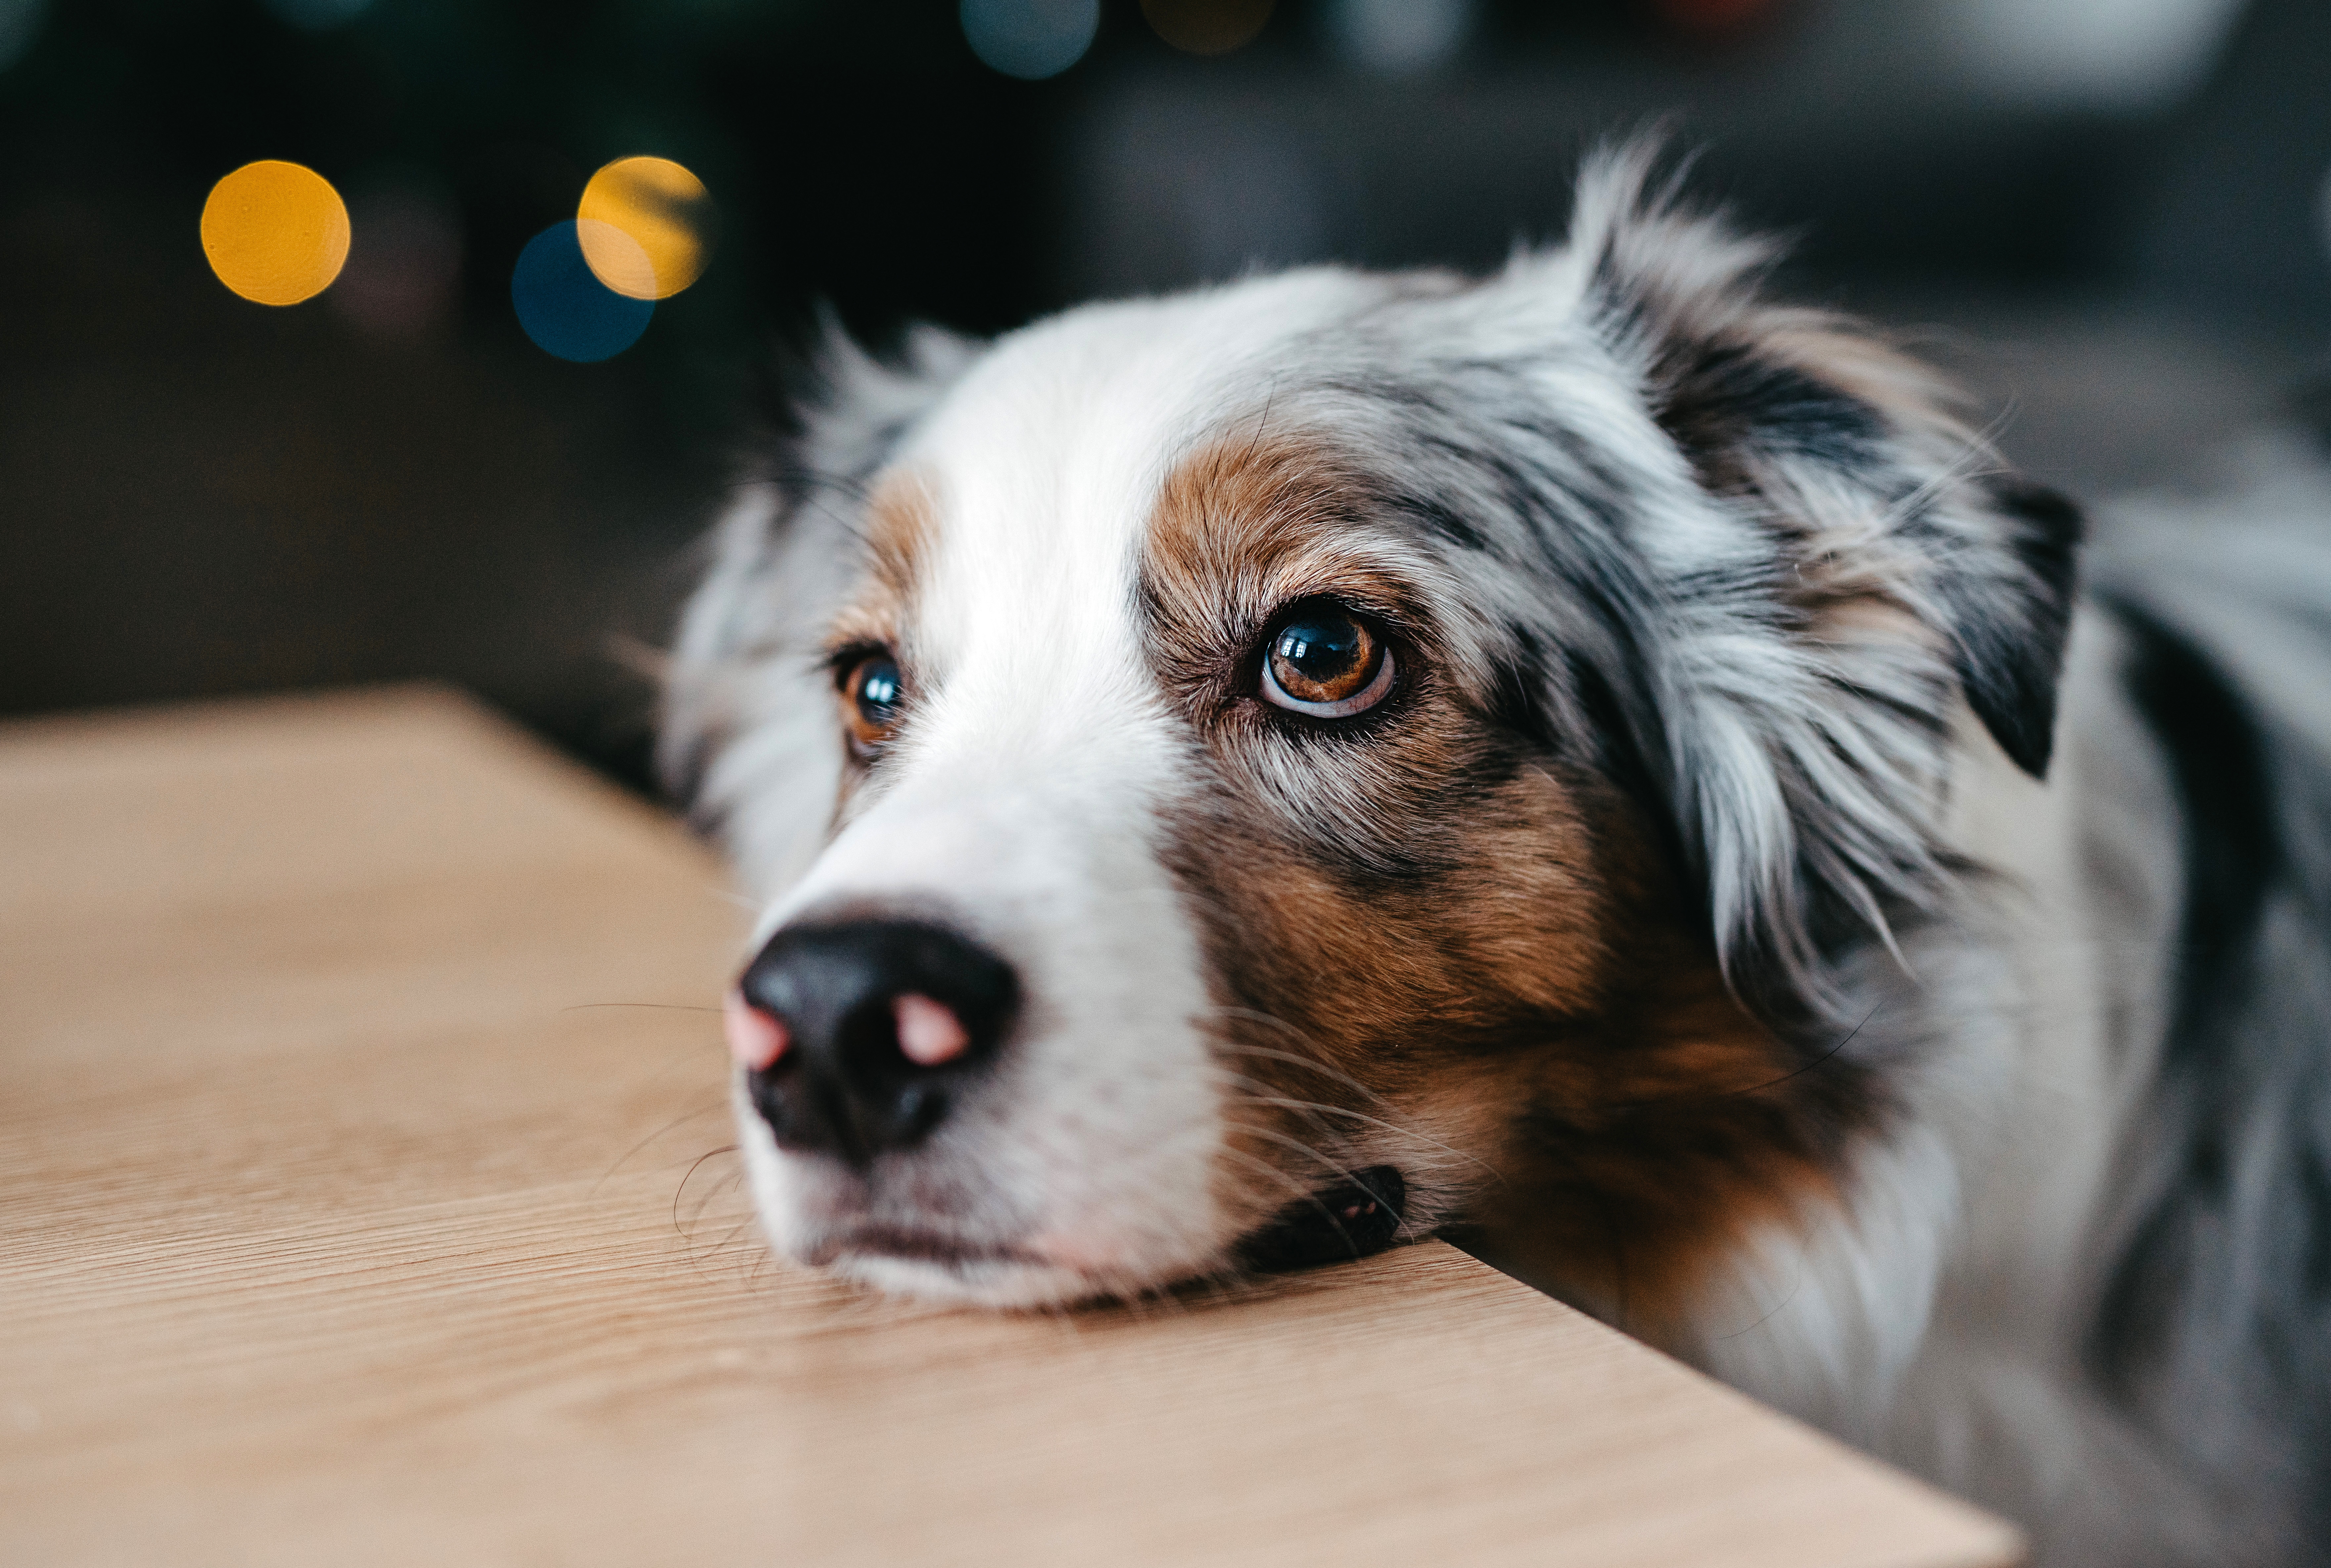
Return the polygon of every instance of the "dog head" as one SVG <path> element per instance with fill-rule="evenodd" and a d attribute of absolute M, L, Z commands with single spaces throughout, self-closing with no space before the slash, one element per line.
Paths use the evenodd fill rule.
<path fill-rule="evenodd" d="M 715 566 L 685 618 L 670 697 L 666 760 L 766 906 L 731 1014 L 746 1157 L 776 1246 L 888 1288 L 1010 1305 L 1137 1290 L 1235 1266 L 1253 1243 L 1384 1201 L 1409 1235 L 1456 1219 L 1528 1226 L 1554 1272 L 1592 1297 L 1621 1231 L 1637 1302 L 1681 1297 L 1744 1228 L 1832 1189 L 1849 1149 L 1887 1116 L 1887 1063 L 1849 1050 L 1845 974 L 1934 908 L 1948 877 L 1937 824 L 1956 752 L 1982 732 L 2031 773 L 2047 765 L 2078 525 L 2059 502 L 2000 479 L 1921 370 L 1833 318 L 1760 299 L 1764 247 L 1644 194 L 1641 151 L 1590 164 L 1567 242 L 1483 280 L 1311 269 L 1166 299 L 1086 307 L 981 347 L 926 332 L 890 366 L 835 341 L 787 470 L 750 489 L 717 534 Z"/>

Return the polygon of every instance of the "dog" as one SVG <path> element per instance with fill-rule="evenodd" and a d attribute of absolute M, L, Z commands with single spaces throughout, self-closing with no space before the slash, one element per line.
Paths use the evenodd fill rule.
<path fill-rule="evenodd" d="M 1307 267 L 1178 296 L 1082 307 L 983 344 L 921 328 L 880 362 L 835 335 L 796 426 L 718 524 L 670 665 L 663 764 L 764 910 L 728 1014 L 744 1161 L 774 1248 L 885 1290 L 1010 1308 L 1127 1296 L 1450 1231 L 1514 1272 L 1749 1392 L 2024 1521 L 2053 1564 L 2319 1562 L 2331 1478 L 2331 573 L 2320 468 L 2286 452 L 2285 525 L 2135 509 L 2082 571 L 2082 513 L 2003 468 L 1940 378 L 1854 322 L 1766 298 L 1773 247 L 1687 202 L 1652 149 L 1629 145 L 1587 160 L 1566 239 L 1483 277 Z"/>

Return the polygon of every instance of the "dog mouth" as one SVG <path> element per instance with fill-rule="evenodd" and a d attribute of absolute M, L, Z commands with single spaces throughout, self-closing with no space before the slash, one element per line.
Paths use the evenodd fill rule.
<path fill-rule="evenodd" d="M 1232 1255 L 1241 1269 L 1258 1273 L 1285 1273 L 1361 1259 L 1390 1248 L 1403 1227 L 1405 1181 L 1395 1167 L 1382 1164 L 1352 1174 L 1351 1179 L 1289 1204 L 1235 1244 Z M 831 1232 L 808 1250 L 804 1260 L 821 1269 L 852 1259 L 918 1262 L 956 1272 L 996 1267 L 1058 1267 L 1058 1261 L 1018 1247 L 973 1240 L 947 1231 L 891 1223 L 864 1222 Z"/>
<path fill-rule="evenodd" d="M 1406 1183 L 1396 1167 L 1374 1166 L 1354 1174 L 1351 1180 L 1288 1206 L 1239 1244 L 1236 1254 L 1242 1266 L 1258 1272 L 1287 1272 L 1366 1258 L 1391 1246 L 1402 1225 Z"/>
<path fill-rule="evenodd" d="M 1406 1183 L 1397 1168 L 1373 1166 L 1354 1174 L 1352 1179 L 1289 1205 L 1235 1245 L 1237 1263 L 1253 1272 L 1289 1272 L 1364 1259 L 1391 1247 L 1402 1226 Z M 830 1234 L 811 1250 L 806 1261 L 823 1268 L 849 1257 L 879 1258 L 925 1263 L 956 1270 L 980 1266 L 1046 1265 L 1053 1261 L 1013 1246 L 977 1241 L 941 1231 L 869 1222 Z"/>
<path fill-rule="evenodd" d="M 956 1269 L 983 1265 L 1042 1265 L 1048 1260 L 1014 1247 L 976 1241 L 939 1231 L 889 1224 L 861 1224 L 825 1237 L 808 1251 L 807 1262 L 825 1268 L 847 1257 L 874 1257 L 927 1263 Z"/>

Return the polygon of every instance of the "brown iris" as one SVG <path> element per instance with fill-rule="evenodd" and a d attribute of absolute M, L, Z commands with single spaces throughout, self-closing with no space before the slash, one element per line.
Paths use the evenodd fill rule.
<path fill-rule="evenodd" d="M 841 683 L 844 721 L 852 741 L 861 755 L 871 753 L 889 739 L 899 718 L 903 702 L 903 678 L 893 655 L 879 651 L 860 657 L 847 668 Z"/>
<path fill-rule="evenodd" d="M 1325 602 L 1301 606 L 1282 619 L 1269 635 L 1263 661 L 1262 695 L 1277 706 L 1315 717 L 1345 717 L 1371 708 L 1389 690 L 1393 671 L 1390 650 L 1362 619 L 1337 603 Z"/>

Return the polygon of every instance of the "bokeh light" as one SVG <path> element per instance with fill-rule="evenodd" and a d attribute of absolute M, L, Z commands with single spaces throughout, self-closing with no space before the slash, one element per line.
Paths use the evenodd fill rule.
<path fill-rule="evenodd" d="M 712 213 L 709 193 L 696 176 L 677 162 L 656 157 L 627 157 L 605 165 L 588 180 L 577 210 L 582 252 L 592 272 L 609 289 L 637 300 L 668 299 L 696 281 L 709 259 Z"/>
<path fill-rule="evenodd" d="M 1462 51 L 1475 26 L 1476 0 L 1332 0 L 1325 14 L 1326 27 L 1339 54 L 1362 69 L 1387 75 L 1403 75 L 1428 71 L 1449 63 Z"/>
<path fill-rule="evenodd" d="M 228 289 L 248 300 L 275 306 L 294 305 L 324 290 L 338 274 L 350 251 L 351 229 L 347 208 L 332 185 L 316 172 L 295 163 L 263 159 L 240 167 L 219 181 L 209 194 L 199 222 L 202 245 L 214 272 Z"/>
<path fill-rule="evenodd" d="M 653 300 L 615 291 L 604 284 L 585 257 L 585 242 L 614 260 L 628 275 L 653 274 L 644 252 L 623 232 L 593 219 L 558 223 L 538 234 L 522 250 L 511 279 L 512 301 L 523 329 L 538 347 L 557 357 L 585 364 L 606 359 L 632 346 L 644 331 L 654 311 Z"/>
<path fill-rule="evenodd" d="M 1002 73 L 1024 80 L 1042 80 L 1067 71 L 1086 54 L 1097 33 L 1100 15 L 1099 0 L 960 0 L 959 18 L 966 39 L 975 55 L 985 63 Z"/>
<path fill-rule="evenodd" d="M 1272 10 L 1272 0 L 1142 0 L 1143 13 L 1160 37 L 1175 47 L 1194 54 L 1213 55 L 1229 52 L 1247 43 L 1261 31 Z"/>

